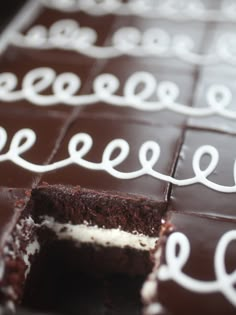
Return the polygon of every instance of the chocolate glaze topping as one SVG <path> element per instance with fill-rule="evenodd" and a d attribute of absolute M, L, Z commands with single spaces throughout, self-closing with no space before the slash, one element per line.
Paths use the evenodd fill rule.
<path fill-rule="evenodd" d="M 160 256 L 157 260 L 157 253 L 155 253 L 157 265 L 149 279 L 150 283 L 154 279 L 159 278 L 156 289 L 148 296 L 152 301 L 149 305 L 153 305 L 161 304 L 159 314 L 181 314 L 185 313 L 198 314 L 209 314 L 213 313 L 218 314 L 235 314 L 234 299 L 233 294 L 230 296 L 227 291 L 234 291 L 232 282 L 228 281 L 228 285 L 221 285 L 221 281 L 226 281 L 233 278 L 232 274 L 235 269 L 235 238 L 228 242 L 224 253 L 222 257 L 225 270 L 217 272 L 217 268 L 220 268 L 219 257 L 216 258 L 217 246 L 219 254 L 219 243 L 223 236 L 230 232 L 235 231 L 235 223 L 230 221 L 211 219 L 194 215 L 185 214 L 178 212 L 170 212 L 168 218 L 168 226 L 162 235 L 159 245 L 159 250 Z M 178 233 L 186 237 L 190 246 L 190 251 L 185 260 L 186 262 L 181 270 L 181 276 L 175 278 L 177 271 L 171 276 L 169 269 L 167 272 L 169 279 L 165 279 L 161 277 L 161 273 L 167 265 L 170 267 L 166 260 L 167 256 L 167 246 L 169 239 Z M 174 250 L 185 251 L 186 244 L 179 242 Z M 177 261 L 171 265 L 177 267 Z M 214 286 L 214 289 L 209 288 L 209 284 Z M 149 314 L 148 307 L 146 308 L 147 314 Z"/>
<path fill-rule="evenodd" d="M 137 2 L 136 13 L 107 10 L 105 1 L 94 1 L 93 6 L 104 13 L 96 16 L 90 9 L 78 9 L 77 2 L 83 7 L 84 1 L 75 1 L 75 9 L 71 11 L 59 8 L 59 1 L 48 1 L 55 7 L 31 0 L 0 39 L 0 221 L 0 253 L 4 252 L 6 239 L 11 236 L 18 218 L 29 211 L 36 223 L 42 223 L 41 215 L 50 215 L 60 222 L 70 221 L 74 224 L 81 224 L 85 221 L 106 229 L 117 228 L 130 232 L 142 233 L 148 236 L 160 236 L 153 258 L 155 266 L 143 289 L 142 294 L 146 315 L 169 314 L 235 314 L 235 239 L 236 219 L 235 210 L 236 192 L 235 183 L 236 129 L 234 67 L 234 56 L 230 41 L 221 36 L 234 31 L 235 25 L 226 6 L 225 12 L 220 6 L 220 2 L 206 1 L 191 11 L 186 3 L 186 20 L 174 19 L 166 13 L 168 18 L 147 18 L 147 12 Z M 184 251 L 186 262 L 180 269 L 182 277 L 177 278 L 179 269 L 170 274 L 168 256 L 172 255 L 173 260 Z M 29 204 L 23 212 L 15 206 L 15 200 L 21 200 L 22 188 L 27 188 L 32 194 Z M 219 245 L 229 234 L 231 238 L 224 253 L 216 254 Z M 223 256 L 223 276 L 215 273 L 221 256 Z M 219 14 L 226 20 L 233 23 L 222 23 Z M 61 1 L 61 6 L 72 4 Z M 118 5 L 129 1 L 117 1 Z M 178 248 L 171 247 L 174 241 Z"/>

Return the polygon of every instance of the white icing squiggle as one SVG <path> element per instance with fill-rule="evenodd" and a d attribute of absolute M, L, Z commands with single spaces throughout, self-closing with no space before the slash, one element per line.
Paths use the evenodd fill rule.
<path fill-rule="evenodd" d="M 66 12 L 82 11 L 92 15 L 101 16 L 108 14 L 125 15 L 133 15 L 146 18 L 164 18 L 179 21 L 197 20 L 198 21 L 211 21 L 226 22 L 224 21 L 236 22 L 236 5 L 235 0 L 223 0 L 219 9 L 209 9 L 204 5 L 204 1 L 198 0 L 183 0 L 179 1 L 173 0 L 130 0 L 126 2 L 122 0 L 99 0 L 101 1 L 93 0 L 41 0 L 43 5 L 49 7 Z"/>
<path fill-rule="evenodd" d="M 190 244 L 188 238 L 184 234 L 177 232 L 171 234 L 167 242 L 166 249 L 166 265 L 162 265 L 157 272 L 157 277 L 162 281 L 173 280 L 181 286 L 188 290 L 202 294 L 218 292 L 221 292 L 232 305 L 236 307 L 236 290 L 235 286 L 236 282 L 236 268 L 232 273 L 227 273 L 225 263 L 227 249 L 230 243 L 236 240 L 236 230 L 232 230 L 225 233 L 220 239 L 216 248 L 214 259 L 214 267 L 216 280 L 212 281 L 203 281 L 195 279 L 185 274 L 182 270 L 189 258 L 190 254 Z M 177 247 L 178 249 L 178 255 L 177 252 Z"/>
<path fill-rule="evenodd" d="M 151 28 L 142 33 L 136 27 L 123 27 L 114 33 L 111 46 L 97 46 L 96 42 L 98 35 L 94 29 L 86 27 L 80 27 L 78 23 L 74 20 L 66 19 L 68 20 L 60 20 L 56 22 L 48 29 L 42 25 L 36 25 L 29 30 L 26 35 L 19 33 L 13 34 L 11 40 L 13 44 L 22 47 L 27 47 L 44 50 L 59 48 L 65 50 L 71 50 L 84 55 L 94 58 L 113 58 L 124 55 L 128 55 L 137 57 L 152 56 L 162 58 L 177 58 L 185 62 L 198 65 L 211 65 L 221 63 L 227 63 L 231 65 L 236 65 L 236 59 L 235 48 L 236 38 L 235 34 L 224 34 L 218 39 L 214 48 L 214 52 L 206 55 L 199 54 L 193 51 L 194 46 L 194 42 L 191 37 L 182 34 L 176 35 L 171 38 L 169 34 L 162 29 L 156 28 Z"/>
<path fill-rule="evenodd" d="M 108 143 L 102 155 L 101 162 L 97 163 L 89 161 L 84 158 L 91 149 L 93 145 L 93 139 L 88 133 L 79 133 L 74 135 L 69 142 L 68 147 L 68 158 L 48 165 L 38 165 L 30 162 L 21 157 L 21 155 L 32 148 L 36 141 L 36 135 L 34 131 L 30 129 L 21 129 L 12 138 L 8 152 L 4 154 L 0 155 L 0 163 L 6 161 L 10 161 L 23 168 L 30 171 L 40 173 L 44 173 L 63 168 L 68 166 L 74 164 L 87 169 L 97 171 L 103 171 L 116 178 L 125 180 L 138 178 L 144 175 L 148 175 L 156 179 L 171 183 L 178 186 L 188 186 L 198 183 L 217 191 L 227 193 L 236 193 L 236 162 L 235 160 L 233 173 L 235 185 L 231 186 L 225 186 L 212 182 L 208 178 L 214 171 L 218 163 L 219 157 L 219 153 L 215 147 L 208 145 L 204 145 L 199 147 L 194 154 L 192 164 L 194 177 L 186 179 L 177 179 L 154 170 L 154 168 L 158 163 L 161 151 L 159 144 L 154 141 L 146 141 L 140 147 L 138 156 L 139 162 L 141 166 L 138 170 L 130 172 L 121 172 L 115 168 L 124 162 L 130 154 L 130 145 L 125 139 L 114 139 Z M 7 134 L 5 129 L 0 126 L 0 149 L 3 149 L 7 140 Z M 206 155 L 210 156 L 210 161 L 207 167 L 203 171 L 200 166 L 202 158 Z M 115 158 L 112 158 L 114 152 L 120 152 Z"/>
<path fill-rule="evenodd" d="M 136 72 L 131 75 L 124 84 L 123 95 L 116 95 L 120 85 L 119 79 L 115 75 L 104 73 L 96 77 L 93 83 L 93 91 L 95 92 L 88 95 L 78 95 L 81 85 L 81 81 L 77 74 L 68 72 L 57 75 L 53 69 L 49 68 L 37 68 L 28 72 L 22 80 L 22 86 L 21 90 L 15 90 L 18 83 L 18 79 L 15 74 L 8 72 L 0 73 L 0 101 L 7 102 L 13 102 L 21 100 L 26 100 L 37 106 L 52 106 L 60 103 L 69 106 L 89 106 L 99 102 L 103 102 L 110 106 L 119 107 L 128 107 L 143 111 L 160 111 L 166 109 L 183 115 L 199 117 L 204 117 L 212 115 L 216 115 L 230 119 L 236 119 L 236 112 L 226 108 L 231 104 L 232 96 L 230 89 L 224 85 L 211 85 L 206 92 L 206 102 L 209 107 L 197 108 L 193 108 L 178 102 L 179 88 L 175 83 L 168 81 L 162 81 L 158 85 L 155 76 L 148 72 Z M 47 95 L 43 94 L 48 88 L 52 88 L 52 95 Z M 149 99 L 156 95 L 158 101 L 153 101 Z M 138 89 L 142 85 L 142 90 Z"/>

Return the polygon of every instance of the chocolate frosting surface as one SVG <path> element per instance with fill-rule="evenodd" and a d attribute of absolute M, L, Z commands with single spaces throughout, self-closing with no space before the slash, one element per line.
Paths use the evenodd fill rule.
<path fill-rule="evenodd" d="M 233 171 L 234 167 L 234 158 L 236 154 L 235 147 L 235 143 L 236 139 L 235 135 L 231 135 L 218 132 L 203 130 L 191 129 L 187 129 L 185 133 L 183 144 L 176 167 L 175 178 L 189 178 L 193 176 L 193 155 L 197 148 L 204 145 L 210 145 L 215 147 L 219 154 L 219 161 L 214 171 L 208 177 L 209 180 L 220 185 L 230 186 L 234 185 Z M 170 209 L 190 213 L 194 213 L 208 216 L 235 220 L 236 218 L 235 208 L 236 194 L 232 193 L 229 194 L 215 191 L 198 183 L 184 188 L 182 187 L 173 186 L 170 199 Z M 200 163 L 200 166 L 202 170 L 206 169 L 210 162 L 210 156 L 204 155 Z"/>
<path fill-rule="evenodd" d="M 7 141 L 1 152 L 2 155 L 8 152 L 13 141 L 19 131 L 25 129 L 30 129 L 36 134 L 36 142 L 25 152 L 21 154 L 21 157 L 27 161 L 37 164 L 43 164 L 47 162 L 54 150 L 61 132 L 63 131 L 63 126 L 66 120 L 66 116 L 62 114 L 44 112 L 27 112 L 17 110 L 19 111 L 0 111 L 0 124 L 7 134 Z M 0 186 L 13 187 L 20 187 L 31 188 L 34 182 L 37 182 L 38 172 L 31 172 L 7 159 L 5 161 L 1 161 L 0 166 L 1 177 L 0 178 Z"/>
<path fill-rule="evenodd" d="M 22 12 L 28 17 L 15 31 L 25 36 L 35 26 L 48 30 L 55 23 L 61 20 L 77 22 L 77 35 L 83 36 L 85 30 L 95 31 L 97 35 L 95 46 L 105 49 L 120 45 L 121 56 L 110 58 L 89 57 L 79 49 L 73 51 L 67 45 L 45 49 L 41 47 L 27 47 L 14 41 L 13 33 L 9 34 L 7 47 L 0 55 L 0 71 L 6 75 L 15 74 L 16 84 L 6 100 L 6 89 L 14 80 L 6 83 L 0 76 L 0 125 L 7 133 L 6 145 L 2 132 L 0 140 L 0 242 L 3 247 L 21 212 L 15 204 L 16 198 L 19 202 L 25 194 L 21 188 L 33 188 L 39 199 L 46 195 L 51 202 L 53 184 L 63 185 L 60 201 L 62 212 L 64 195 L 68 188 L 73 196 L 77 186 L 81 186 L 81 191 L 88 189 L 97 196 L 117 197 L 120 205 L 125 197 L 134 204 L 140 200 L 149 200 L 154 210 L 150 216 L 150 206 L 140 210 L 142 222 L 139 232 L 150 235 L 148 228 L 155 230 L 156 235 L 159 231 L 161 218 L 166 220 L 154 260 L 157 266 L 153 271 L 155 285 L 152 299 L 144 302 L 149 306 L 153 303 L 164 308 L 158 314 L 236 314 L 230 295 L 235 297 L 235 282 L 231 285 L 227 282 L 235 270 L 235 238 L 228 244 L 224 259 L 225 273 L 221 280 L 214 269 L 216 250 L 222 238 L 236 228 L 236 192 L 224 193 L 224 186 L 235 186 L 234 166 L 236 153 L 236 124 L 233 115 L 235 111 L 235 99 L 234 67 L 227 58 L 207 63 L 203 56 L 214 57 L 217 52 L 215 41 L 221 32 L 235 31 L 235 25 L 216 20 L 212 21 L 184 21 L 156 18 L 145 18 L 140 14 L 105 14 L 101 16 L 91 15 L 87 12 L 65 12 L 43 7 L 29 18 L 28 12 Z M 213 146 L 219 154 L 219 160 L 213 171 L 204 179 L 221 186 L 220 192 L 203 183 L 181 185 L 182 180 L 194 178 L 193 162 L 196 151 L 203 146 Z M 160 33 L 152 44 L 165 44 L 164 48 L 169 50 L 161 57 L 147 55 L 133 56 L 122 48 L 122 41 L 115 42 L 114 34 L 124 27 L 129 27 L 123 35 L 128 37 L 128 45 L 141 46 L 145 41 L 143 34 L 152 28 Z M 184 276 L 180 282 L 176 280 L 176 272 L 167 279 L 159 277 L 158 272 L 168 265 L 167 252 L 169 241 L 178 232 L 186 237 L 184 247 L 179 243 L 172 256 L 180 256 L 181 251 L 191 250 L 181 271 L 191 279 L 187 285 Z M 2 158 L 11 146 L 18 131 L 26 128 L 35 132 L 36 142 L 27 150 L 6 161 Z M 151 169 L 163 176 L 164 180 L 156 179 L 149 174 L 152 154 L 158 155 L 157 145 L 154 153 L 150 150 L 144 156 L 146 173 L 132 178 L 121 178 L 125 174 L 142 170 L 140 148 L 146 142 L 159 143 L 160 155 Z M 72 102 L 70 96 L 78 96 L 77 100 L 94 93 L 94 84 L 98 76 L 110 74 L 110 81 L 104 83 L 101 99 L 81 104 Z M 221 93 L 215 93 L 216 113 L 207 115 L 197 115 L 201 109 L 211 108 L 212 103 L 209 96 L 209 88 L 215 85 L 228 92 L 228 102 L 226 107 Z M 111 155 L 104 169 L 106 148 L 114 140 L 125 141 L 129 148 L 126 158 L 115 164 L 116 159 L 121 153 L 118 145 Z M 56 76 L 50 83 L 50 75 L 37 76 L 30 89 L 25 80 L 29 73 L 41 68 L 50 68 Z M 204 287 L 209 282 L 220 283 L 216 290 L 204 292 L 194 289 L 193 278 Z M 53 170 L 42 172 L 29 170 L 18 163 L 20 159 L 39 167 L 55 166 Z M 127 89 L 127 83 L 137 73 L 148 75 L 151 81 L 140 80 L 133 89 Z M 152 102 L 163 102 L 165 106 L 162 110 L 137 109 L 145 100 L 147 107 Z M 73 148 L 75 155 L 71 154 L 71 140 L 80 134 L 90 137 L 91 142 L 80 142 Z M 204 1 L 208 13 L 220 12 L 220 2 Z M 208 153 L 200 158 L 200 170 L 205 171 L 212 160 Z M 121 220 L 115 226 L 130 232 L 138 229 L 127 220 L 122 227 Z M 97 217 L 92 222 L 104 227 L 98 208 L 90 210 Z M 115 82 L 117 90 L 106 95 L 108 85 Z M 160 85 L 170 87 L 165 90 L 165 98 L 160 100 Z M 83 155 L 80 148 L 91 143 L 91 148 Z M 68 81 L 57 80 L 66 76 L 76 78 Z M 38 202 L 37 209 L 41 214 L 45 211 Z M 157 215 L 150 226 L 144 222 L 150 222 L 152 215 Z M 48 98 L 40 105 L 35 103 L 41 98 Z M 232 118 L 225 115 L 228 109 L 232 111 Z M 153 93 L 146 92 L 150 86 L 154 86 Z M 96 5 L 103 5 L 103 1 L 97 1 Z M 51 189 L 47 185 L 37 186 L 45 181 Z M 68 96 L 68 90 L 76 92 Z M 155 213 L 155 207 L 162 210 Z M 175 44 L 183 44 L 182 49 Z M 78 222 L 83 222 L 84 218 L 79 218 Z M 63 163 L 70 158 L 69 164 Z M 176 266 L 180 266 L 181 262 L 177 261 Z M 147 50 L 147 43 L 142 47 Z M 113 227 L 108 221 L 108 228 Z M 157 222 L 158 228 L 152 227 Z M 218 65 L 225 62 L 229 65 Z M 50 32 L 45 34 L 50 38 Z M 53 98 L 54 104 L 49 103 Z"/>
<path fill-rule="evenodd" d="M 235 314 L 235 308 L 227 297 L 226 290 L 228 284 L 224 282 L 223 278 L 220 278 L 220 274 L 217 276 L 214 265 L 216 262 L 216 251 L 221 238 L 230 231 L 235 230 L 235 223 L 221 220 L 208 219 L 193 215 L 171 212 L 169 215 L 169 221 L 173 228 L 172 232 L 166 232 L 162 240 L 162 250 L 161 263 L 159 269 L 161 270 L 162 266 L 166 264 L 166 249 L 170 236 L 178 232 L 183 233 L 188 239 L 190 246 L 190 253 L 187 259 L 186 263 L 183 267 L 182 272 L 190 279 L 187 285 L 185 279 L 177 281 L 170 276 L 170 280 L 165 281 L 159 280 L 157 292 L 158 300 L 166 310 L 162 314 L 181 314 L 185 313 L 198 314 Z M 223 256 L 226 275 L 232 278 L 232 274 L 235 269 L 236 260 L 235 255 L 235 239 L 228 244 L 224 257 Z M 219 283 L 218 289 L 207 292 L 203 290 L 208 283 L 215 283 Z M 197 286 L 191 283 L 192 279 L 199 281 L 203 288 L 198 290 L 194 289 Z M 223 281 L 221 285 L 219 281 Z"/>
<path fill-rule="evenodd" d="M 159 161 L 155 166 L 155 169 L 164 174 L 171 175 L 175 164 L 176 154 L 180 142 L 182 130 L 177 127 L 168 127 L 165 125 L 153 126 L 148 124 L 129 121 L 121 119 L 112 119 L 93 116 L 85 116 L 83 117 L 79 114 L 75 119 L 68 131 L 56 155 L 52 162 L 60 161 L 68 157 L 68 143 L 73 136 L 79 133 L 87 133 L 93 138 L 93 145 L 90 151 L 86 155 L 83 159 L 93 162 L 100 163 L 105 149 L 108 144 L 115 139 L 124 139 L 130 145 L 130 152 L 125 160 L 116 167 L 117 170 L 124 172 L 132 172 L 140 169 L 141 165 L 138 159 L 139 151 L 142 144 L 146 141 L 154 141 L 159 143 L 161 149 Z M 156 180 L 150 176 L 146 175 L 133 179 L 124 179 L 122 180 L 103 171 L 90 170 L 75 164 L 62 169 L 47 173 L 42 178 L 43 181 L 53 184 L 60 184 L 79 185 L 83 187 L 101 190 L 117 191 L 148 196 L 154 200 L 167 201 L 168 183 Z"/>

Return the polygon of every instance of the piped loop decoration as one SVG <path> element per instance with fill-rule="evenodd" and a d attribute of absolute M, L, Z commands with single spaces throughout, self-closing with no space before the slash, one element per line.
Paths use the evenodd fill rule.
<path fill-rule="evenodd" d="M 197 149 L 194 155 L 193 160 L 193 168 L 196 178 L 198 178 L 198 181 L 204 184 L 209 187 L 213 186 L 212 185 L 212 182 L 208 182 L 208 181 L 207 177 L 211 174 L 212 174 L 216 167 L 218 163 L 219 159 L 219 154 L 215 147 L 208 145 L 204 145 Z M 202 158 L 206 155 L 210 156 L 210 161 L 208 166 L 207 166 L 205 170 L 201 170 L 200 166 Z"/>
<path fill-rule="evenodd" d="M 68 72 L 58 74 L 51 68 L 37 68 L 29 71 L 22 80 L 22 90 L 14 90 L 18 84 L 18 80 L 15 74 L 11 73 L 4 73 L 0 74 L 0 101 L 7 102 L 26 100 L 37 106 L 52 106 L 61 103 L 67 106 L 88 106 L 103 101 L 107 106 L 122 107 L 128 107 L 142 111 L 158 111 L 166 109 L 183 115 L 195 117 L 207 117 L 211 115 L 217 115 L 232 120 L 236 120 L 236 111 L 228 108 L 232 102 L 232 94 L 229 88 L 224 85 L 211 85 L 206 92 L 206 102 L 208 106 L 204 107 L 191 107 L 186 104 L 182 104 L 178 102 L 179 92 L 179 88 L 174 82 L 168 81 L 157 82 L 156 78 L 151 73 L 142 71 L 131 74 L 124 83 L 123 90 L 123 95 L 116 95 L 120 87 L 120 81 L 114 74 L 104 73 L 99 75 L 94 79 L 93 86 L 93 93 L 86 95 L 80 95 L 80 91 L 82 83 L 79 76 L 76 74 Z M 45 90 L 52 88 L 52 94 L 45 94 Z"/>
<path fill-rule="evenodd" d="M 217 51 L 218 59 L 227 64 L 234 66 L 236 65 L 236 37 L 234 33 L 225 33 L 221 35 L 216 42 L 216 46 L 212 48 L 216 51 Z"/>
<path fill-rule="evenodd" d="M 55 46 L 59 46 L 67 44 L 76 39 L 79 34 L 80 29 L 78 24 L 76 21 L 68 19 L 69 20 L 64 20 L 55 22 L 50 28 L 48 32 L 48 36 L 51 42 L 55 44 Z"/>
<path fill-rule="evenodd" d="M 19 164 L 19 159 L 20 155 L 30 150 L 34 145 L 36 141 L 36 135 L 33 130 L 32 130 L 28 128 L 24 128 L 16 132 L 11 141 L 8 152 L 4 154 L 0 155 L 0 162 L 6 161 L 7 160 L 14 161 L 15 164 L 21 166 L 20 162 Z M 2 151 L 6 145 L 8 136 L 6 130 L 2 127 L 0 127 L 0 151 Z"/>
<path fill-rule="evenodd" d="M 219 8 L 215 9 L 207 8 L 203 0 L 184 0 L 176 2 L 175 0 L 167 0 L 163 1 L 159 0 L 130 0 L 125 2 L 121 0 L 59 0 L 41 0 L 42 5 L 62 11 L 67 12 L 83 11 L 91 15 L 102 16 L 109 14 L 124 15 L 132 15 L 144 18 L 164 18 L 176 21 L 187 21 L 191 20 L 211 22 L 236 22 L 236 8 L 234 0 L 222 0 Z"/>
<path fill-rule="evenodd" d="M 161 149 L 159 143 L 149 140 L 141 144 L 138 154 L 138 159 L 140 164 L 140 168 L 136 170 L 123 172 L 116 168 L 125 162 L 131 152 L 129 143 L 124 139 L 112 139 L 106 146 L 101 157 L 101 162 L 95 162 L 87 160 L 86 155 L 92 150 L 94 139 L 88 134 L 83 132 L 74 135 L 70 140 L 68 144 L 68 157 L 63 160 L 47 165 L 41 165 L 35 164 L 21 157 L 22 154 L 30 150 L 35 145 L 37 137 L 34 131 L 30 129 L 20 129 L 13 137 L 10 144 L 8 152 L 0 155 L 0 162 L 9 161 L 29 171 L 37 173 L 37 172 L 44 173 L 63 168 L 73 164 L 94 171 L 103 171 L 108 173 L 112 176 L 119 179 L 126 180 L 138 178 L 144 175 L 147 175 L 156 179 L 171 183 L 178 186 L 188 186 L 198 183 L 218 192 L 231 193 L 236 193 L 236 163 L 235 161 L 233 171 L 235 186 L 225 186 L 212 182 L 208 177 L 213 173 L 217 166 L 219 158 L 219 153 L 215 147 L 208 145 L 201 146 L 194 152 L 192 165 L 194 177 L 185 179 L 178 179 L 161 173 L 156 170 L 158 167 L 158 162 L 161 157 Z M 0 149 L 3 150 L 7 142 L 7 134 L 4 128 L 0 126 Z M 211 158 L 208 165 L 203 171 L 201 168 L 201 160 L 205 154 Z"/>
<path fill-rule="evenodd" d="M 65 20 L 60 20 L 56 22 L 52 25 L 48 31 L 48 44 L 59 48 L 65 45 L 69 45 L 69 47 L 77 49 L 85 48 L 94 45 L 97 39 L 97 35 L 96 31 L 91 28 L 86 27 L 82 27 L 74 20 L 69 19 Z"/>
<path fill-rule="evenodd" d="M 40 93 L 50 87 L 55 80 L 56 78 L 56 72 L 51 68 L 41 67 L 43 68 L 37 68 L 30 71 L 24 78 L 22 82 L 22 86 L 24 90 L 31 93 L 33 91 L 36 93 Z"/>
<path fill-rule="evenodd" d="M 133 27 L 123 27 L 114 33 L 112 41 L 114 43 L 114 47 L 118 50 L 122 51 L 125 53 L 132 49 L 136 48 L 140 43 L 142 37 L 141 33 L 137 28 Z"/>
<path fill-rule="evenodd" d="M 216 279 L 212 281 L 197 280 L 186 274 L 183 270 L 184 267 L 190 258 L 190 252 L 191 248 L 189 240 L 183 233 L 178 232 L 174 232 L 168 237 L 165 250 L 166 264 L 160 266 L 159 270 L 157 272 L 157 278 L 161 281 L 174 281 L 180 286 L 192 292 L 203 294 L 209 294 L 217 292 L 222 293 L 229 302 L 234 306 L 236 306 L 236 269 L 230 273 L 227 272 L 226 267 L 226 258 L 227 250 L 231 242 L 236 241 L 236 230 L 231 230 L 222 235 L 216 247 L 214 258 L 214 267 Z"/>
<path fill-rule="evenodd" d="M 93 85 L 95 94 L 102 100 L 106 99 L 110 97 L 117 91 L 120 85 L 120 83 L 118 79 L 115 75 L 109 74 L 101 74 L 94 80 L 94 84 Z"/>
<path fill-rule="evenodd" d="M 55 81 L 56 79 L 56 73 L 53 69 L 44 67 L 45 68 L 39 68 L 31 70 L 23 79 L 22 84 L 22 91 L 17 92 L 20 97 L 21 96 L 19 99 L 23 99 L 25 98 L 34 104 L 38 104 L 42 106 L 46 105 L 45 104 L 45 96 L 39 94 L 49 88 Z M 52 105 L 53 103 L 53 96 L 46 96 L 48 105 Z M 14 100 L 15 101 L 17 100 L 17 96 Z M 13 94 L 14 96 L 14 91 Z"/>
<path fill-rule="evenodd" d="M 165 59 L 170 58 L 176 58 L 184 62 L 195 65 L 216 65 L 222 62 L 236 67 L 236 38 L 235 34 L 227 33 L 222 34 L 215 42 L 212 50 L 205 54 L 201 54 L 196 51 L 193 38 L 185 34 L 179 34 L 172 36 L 165 30 L 156 27 L 147 29 L 142 32 L 137 27 L 123 27 L 114 32 L 112 37 L 110 46 L 100 46 L 96 44 L 98 38 L 98 34 L 94 29 L 87 27 L 80 27 L 76 20 L 68 19 L 63 20 L 59 20 L 52 24 L 48 29 L 42 25 L 33 26 L 26 34 L 16 33 L 12 33 L 10 39 L 12 44 L 21 47 L 26 47 L 43 50 L 58 49 L 72 51 L 92 58 L 101 59 L 113 58 L 124 55 L 136 57 L 156 57 Z"/>
<path fill-rule="evenodd" d="M 148 141 L 144 143 L 143 143 L 141 147 L 140 148 L 139 155 L 139 159 L 140 163 L 147 173 L 148 172 L 153 169 L 156 165 L 159 159 L 161 150 L 160 151 L 160 147 L 158 143 L 153 141 Z"/>
<path fill-rule="evenodd" d="M 68 146 L 68 150 L 71 161 L 76 164 L 81 165 L 81 161 L 82 162 L 84 157 L 91 149 L 93 144 L 93 140 L 90 135 L 89 135 L 85 133 L 80 133 L 75 135 L 71 138 L 71 139 Z M 78 149 L 79 145 L 81 147 Z"/>
<path fill-rule="evenodd" d="M 5 72 L 0 74 L 0 96 L 3 95 L 5 96 L 7 94 L 13 90 L 17 87 L 17 82 L 18 82 L 17 78 L 13 73 Z"/>
<path fill-rule="evenodd" d="M 36 140 L 36 134 L 30 129 L 27 128 L 17 131 L 12 140 L 9 151 L 11 156 L 17 156 L 22 154 L 26 152 L 35 144 Z"/>
<path fill-rule="evenodd" d="M 157 83 L 154 76 L 151 74 L 147 72 L 136 72 L 129 77 L 124 87 L 124 98 L 128 100 L 130 100 L 136 102 L 144 101 L 150 98 L 154 93 L 156 89 Z M 137 89 L 141 86 L 143 86 L 142 87 L 141 91 Z"/>
<path fill-rule="evenodd" d="M 109 143 L 106 147 L 103 154 L 102 159 L 102 163 L 106 165 L 108 165 L 109 171 L 110 171 L 115 167 L 119 165 L 125 161 L 129 154 L 130 150 L 128 143 L 123 139 L 115 139 L 115 140 Z M 119 150 L 119 154 L 114 158 L 112 158 L 112 155 L 118 150 Z"/>
<path fill-rule="evenodd" d="M 59 96 L 60 97 L 62 102 L 68 100 L 80 90 L 81 86 L 81 82 L 80 78 L 73 73 L 63 73 L 59 75 L 58 76 L 53 85 L 53 90 L 54 94 Z"/>
<path fill-rule="evenodd" d="M 220 111 L 230 105 L 232 101 L 232 94 L 230 90 L 230 89 L 223 85 L 217 85 L 215 84 L 211 86 L 210 87 L 207 94 L 207 100 L 210 107 L 216 111 Z"/>
<path fill-rule="evenodd" d="M 174 55 L 178 56 L 181 59 L 187 58 L 189 55 L 190 54 L 194 54 L 193 51 L 195 44 L 194 45 L 194 40 L 190 37 L 186 35 L 182 34 L 180 34 L 174 36 L 173 41 L 172 48 L 174 52 Z"/>
<path fill-rule="evenodd" d="M 37 25 L 28 30 L 27 35 L 26 37 L 25 35 L 25 40 L 27 44 L 33 47 L 37 47 L 43 45 L 47 42 L 48 38 L 48 33 L 51 30 L 47 31 L 47 29 L 42 25 Z"/>
<path fill-rule="evenodd" d="M 176 102 L 179 96 L 179 90 L 178 86 L 174 83 L 169 81 L 162 81 L 159 85 L 157 91 L 157 95 L 160 101 L 164 104 L 172 104 Z"/>
<path fill-rule="evenodd" d="M 171 38 L 169 34 L 165 31 L 159 28 L 152 28 L 145 30 L 141 39 L 141 45 L 139 45 L 145 49 L 146 46 L 147 50 L 147 54 L 148 52 L 149 51 L 153 51 L 153 55 L 161 56 L 166 54 L 168 55 L 169 54 L 169 50 L 171 46 Z"/>

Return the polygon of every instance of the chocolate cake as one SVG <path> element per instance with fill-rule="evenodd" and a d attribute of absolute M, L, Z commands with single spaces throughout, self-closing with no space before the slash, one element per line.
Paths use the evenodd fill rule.
<path fill-rule="evenodd" d="M 235 314 L 236 223 L 235 208 L 236 195 L 235 148 L 236 139 L 235 82 L 235 3 L 231 1 L 136 1 L 32 0 L 27 2 L 0 36 L 0 292 L 1 312 L 22 312 L 21 307 L 33 312 L 49 312 L 61 314 L 143 314 L 147 315 L 220 314 Z"/>

